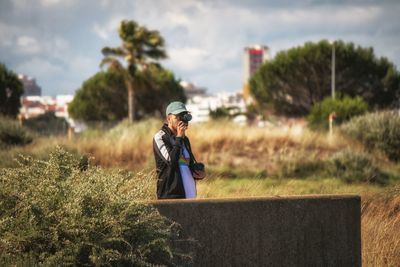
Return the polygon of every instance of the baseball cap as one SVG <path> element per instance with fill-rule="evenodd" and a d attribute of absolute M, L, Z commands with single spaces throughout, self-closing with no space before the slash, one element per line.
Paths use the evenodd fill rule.
<path fill-rule="evenodd" d="M 166 109 L 166 115 L 172 114 L 176 115 L 182 112 L 188 112 L 185 105 L 181 102 L 177 101 L 174 101 L 169 104 Z"/>

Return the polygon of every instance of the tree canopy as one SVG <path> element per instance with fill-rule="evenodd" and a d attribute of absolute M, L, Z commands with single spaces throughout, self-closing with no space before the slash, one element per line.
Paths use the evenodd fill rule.
<path fill-rule="evenodd" d="M 22 84 L 15 73 L 7 69 L 5 65 L 0 63 L 0 115 L 8 116 L 14 118 L 18 115 L 21 105 L 20 98 L 24 92 Z"/>
<path fill-rule="evenodd" d="M 123 76 L 119 73 L 114 71 L 108 71 L 106 72 L 99 72 L 87 80 L 83 82 L 82 86 L 76 93 L 73 100 L 68 107 L 69 114 L 74 118 L 86 121 L 107 121 L 120 120 L 126 117 L 127 111 L 127 107 L 126 98 L 127 94 Z"/>
<path fill-rule="evenodd" d="M 128 108 L 128 103 L 126 100 L 128 96 L 124 75 L 122 73 L 110 68 L 109 70 L 99 72 L 84 82 L 81 88 L 77 91 L 73 100 L 70 104 L 68 109 L 71 116 L 76 119 L 80 119 L 86 121 L 110 121 L 121 120 L 125 118 Z M 171 71 L 160 68 L 152 65 L 146 72 L 142 72 L 135 81 L 136 99 L 137 99 L 135 113 L 135 117 L 138 119 L 148 116 L 163 116 L 166 105 L 173 100 L 186 101 L 183 89 Z"/>
<path fill-rule="evenodd" d="M 389 108 L 398 105 L 400 94 L 400 75 L 394 64 L 383 57 L 376 57 L 372 48 L 365 48 L 341 41 L 337 41 L 332 44 L 325 40 L 315 43 L 309 42 L 301 46 L 280 52 L 270 61 L 264 63 L 250 80 L 250 91 L 259 106 L 263 108 L 269 108 L 281 115 L 300 116 L 307 115 L 314 104 L 331 95 L 331 78 L 332 46 L 335 45 L 336 63 L 335 72 L 336 76 L 335 83 L 336 91 L 340 94 L 352 97 L 361 96 L 367 103 L 370 108 L 375 109 Z"/>
<path fill-rule="evenodd" d="M 109 47 L 105 47 L 101 50 L 104 56 L 101 65 L 107 64 L 114 69 L 117 70 L 123 74 L 128 92 L 128 117 L 130 121 L 135 120 L 136 110 L 136 103 L 138 100 L 136 96 L 136 89 L 135 85 L 141 77 L 141 72 L 153 65 L 158 65 L 156 61 L 167 57 L 164 47 L 164 40 L 158 31 L 154 30 L 150 30 L 134 21 L 123 20 L 120 25 L 119 30 L 119 35 L 122 41 L 121 46 L 113 48 Z M 119 60 L 124 59 L 126 64 L 126 68 Z"/>

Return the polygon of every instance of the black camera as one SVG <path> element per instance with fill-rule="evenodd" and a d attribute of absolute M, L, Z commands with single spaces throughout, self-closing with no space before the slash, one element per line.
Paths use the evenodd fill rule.
<path fill-rule="evenodd" d="M 204 171 L 205 167 L 206 166 L 202 163 L 196 162 L 197 163 L 193 163 L 192 168 L 193 171 Z"/>
<path fill-rule="evenodd" d="M 189 113 L 184 112 L 186 113 L 181 113 L 177 115 L 178 119 L 183 122 L 186 123 L 187 123 L 192 120 L 192 115 Z"/>

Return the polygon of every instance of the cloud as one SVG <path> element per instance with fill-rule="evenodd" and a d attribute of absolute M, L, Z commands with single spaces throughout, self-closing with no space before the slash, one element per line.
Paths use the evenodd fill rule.
<path fill-rule="evenodd" d="M 189 47 L 182 48 L 171 48 L 169 51 L 169 55 L 171 59 L 171 65 L 177 68 L 182 70 L 191 71 L 195 70 L 201 66 L 202 66 L 209 56 L 209 52 L 201 48 Z"/>
<path fill-rule="evenodd" d="M 35 57 L 26 61 L 24 61 L 17 66 L 16 69 L 19 73 L 29 73 L 30 76 L 41 76 L 39 77 L 50 76 L 58 75 L 62 74 L 63 68 L 58 65 L 51 63 L 50 61 Z"/>
<path fill-rule="evenodd" d="M 256 44 L 263 44 L 270 47 L 272 56 L 281 50 L 300 45 L 307 41 L 317 41 L 321 39 L 341 39 L 365 46 L 373 46 L 377 55 L 387 57 L 399 65 L 400 24 L 397 17 L 400 12 L 400 3 L 393 1 L 384 1 L 380 2 L 372 0 L 358 1 L 328 1 L 251 0 L 247 1 L 233 0 L 206 1 L 190 0 L 159 0 L 155 1 L 125 0 L 78 1 L 42 0 L 2 0 L 0 4 L 0 53 L 4 62 L 13 69 L 24 70 L 31 76 L 38 75 L 38 82 L 43 85 L 44 92 L 48 94 L 64 91 L 71 93 L 86 79 L 97 71 L 102 57 L 101 48 L 105 46 L 118 46 L 121 42 L 118 36 L 117 29 L 121 19 L 132 19 L 151 29 L 158 29 L 165 39 L 169 59 L 161 63 L 172 69 L 180 79 L 192 81 L 208 88 L 213 92 L 220 90 L 238 90 L 242 83 L 242 53 L 245 46 Z"/>
<path fill-rule="evenodd" d="M 94 23 L 92 27 L 93 32 L 99 37 L 104 40 L 110 40 L 110 37 L 114 35 L 115 36 L 119 25 L 121 21 L 125 18 L 123 15 L 116 15 L 114 16 L 108 20 L 108 22 L 102 25 L 98 23 Z"/>
<path fill-rule="evenodd" d="M 32 54 L 36 54 L 40 52 L 41 50 L 41 48 L 38 41 L 34 38 L 29 36 L 21 36 L 17 38 L 16 43 L 16 44 L 18 47 L 19 52 L 23 53 Z"/>

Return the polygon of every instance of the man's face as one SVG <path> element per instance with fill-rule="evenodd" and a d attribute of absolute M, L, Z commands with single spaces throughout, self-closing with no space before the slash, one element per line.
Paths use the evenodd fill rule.
<path fill-rule="evenodd" d="M 168 123 L 168 124 L 172 129 L 176 131 L 179 123 L 180 121 L 180 115 L 184 114 L 185 113 L 181 113 L 177 115 L 171 114 L 169 114 L 167 119 Z M 189 124 L 187 123 L 186 123 L 187 125 Z"/>

